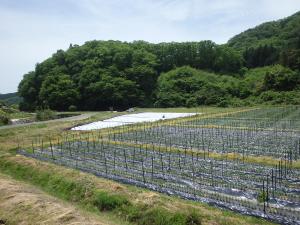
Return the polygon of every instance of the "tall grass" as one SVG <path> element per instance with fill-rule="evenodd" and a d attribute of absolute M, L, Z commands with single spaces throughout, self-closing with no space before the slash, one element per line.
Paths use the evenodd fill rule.
<path fill-rule="evenodd" d="M 36 120 L 38 121 L 42 121 L 54 119 L 56 118 L 56 113 L 53 111 L 49 109 L 44 109 L 46 110 L 40 110 L 36 111 Z"/>

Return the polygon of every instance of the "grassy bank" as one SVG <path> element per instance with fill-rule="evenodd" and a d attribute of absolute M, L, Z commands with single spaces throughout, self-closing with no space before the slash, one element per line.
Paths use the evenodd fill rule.
<path fill-rule="evenodd" d="M 48 163 L 38 161 L 21 156 L 2 156 L 0 159 L 0 172 L 9 175 L 15 179 L 25 181 L 38 187 L 50 194 L 77 205 L 87 210 L 95 213 L 104 212 L 110 212 L 114 215 L 130 223 L 136 224 L 153 225 L 163 224 L 167 225 L 179 224 L 177 225 L 200 224 L 272 224 L 272 223 L 253 217 L 244 216 L 225 210 L 216 209 L 205 204 L 189 201 L 182 200 L 175 197 L 171 197 L 135 187 L 125 185 L 112 181 L 96 177 L 92 175 Z"/>
<path fill-rule="evenodd" d="M 202 217 L 194 211 L 184 213 L 178 212 L 170 212 L 165 209 L 156 207 L 155 208 L 149 207 L 145 204 L 133 204 L 126 195 L 118 194 L 105 190 L 97 189 L 94 183 L 91 183 L 86 180 L 80 182 L 71 178 L 67 178 L 61 174 L 55 174 L 51 171 L 46 171 L 42 169 L 38 169 L 30 164 L 24 164 L 10 160 L 13 158 L 2 157 L 0 160 L 0 168 L 1 172 L 11 176 L 16 179 L 28 182 L 55 196 L 79 205 L 87 210 L 96 212 L 99 211 L 111 211 L 117 214 L 129 222 L 133 222 L 138 224 L 153 225 L 160 224 L 171 225 L 176 224 L 180 225 L 191 224 L 201 224 Z"/>

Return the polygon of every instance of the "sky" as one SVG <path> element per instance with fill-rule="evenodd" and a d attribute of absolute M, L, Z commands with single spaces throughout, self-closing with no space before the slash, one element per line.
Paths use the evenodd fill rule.
<path fill-rule="evenodd" d="M 67 49 L 71 43 L 80 45 L 89 40 L 119 40 L 124 41 L 143 40 L 155 43 L 173 41 L 192 41 L 211 40 L 219 44 L 225 43 L 233 36 L 247 29 L 268 21 L 280 19 L 290 15 L 300 10 L 300 0 L 0 0 L 0 93 L 17 92 L 17 87 L 24 74 L 33 70 L 36 64 L 48 58 L 59 49 Z"/>

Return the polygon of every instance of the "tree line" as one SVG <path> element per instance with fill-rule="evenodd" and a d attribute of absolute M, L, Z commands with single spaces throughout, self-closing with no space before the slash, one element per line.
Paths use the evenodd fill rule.
<path fill-rule="evenodd" d="M 299 101 L 300 39 L 300 12 L 279 21 L 269 22 L 248 30 L 230 39 L 227 44 L 218 45 L 211 41 L 189 42 L 179 43 L 175 42 L 154 44 L 143 41 L 126 42 L 116 41 L 90 41 L 80 46 L 71 44 L 66 51 L 59 50 L 49 58 L 35 66 L 35 70 L 25 74 L 19 85 L 18 91 L 23 100 L 19 105 L 22 110 L 34 110 L 42 108 L 48 108 L 58 110 L 105 110 L 111 107 L 118 109 L 123 109 L 134 106 L 151 107 L 213 105 L 225 106 L 230 105 L 254 104 L 267 102 L 277 104 L 295 104 Z"/>
<path fill-rule="evenodd" d="M 71 45 L 67 51 L 59 50 L 49 58 L 43 62 L 36 65 L 35 70 L 25 74 L 23 79 L 19 85 L 19 94 L 25 99 L 19 106 L 25 110 L 33 110 L 39 107 L 47 107 L 58 110 L 68 110 L 70 106 L 83 110 L 99 110 L 111 108 L 122 109 L 133 106 L 153 106 L 157 99 L 156 89 L 158 78 L 161 74 L 182 66 L 186 66 L 218 73 L 230 74 L 233 76 L 241 76 L 243 62 L 242 57 L 239 53 L 230 47 L 218 45 L 210 41 L 178 43 L 167 43 L 153 44 L 141 41 L 129 43 L 117 41 L 90 41 L 81 46 L 75 45 Z"/>

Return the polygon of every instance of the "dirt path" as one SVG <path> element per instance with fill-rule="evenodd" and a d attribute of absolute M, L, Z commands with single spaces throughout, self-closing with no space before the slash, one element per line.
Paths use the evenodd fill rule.
<path fill-rule="evenodd" d="M 0 130 L 3 129 L 13 128 L 18 127 L 22 127 L 31 125 L 40 124 L 50 123 L 54 122 L 63 121 L 61 122 L 72 121 L 83 120 L 89 118 L 97 113 L 98 112 L 88 112 L 90 113 L 85 113 L 80 115 L 69 117 L 62 118 L 58 119 L 43 121 L 33 122 L 21 124 L 10 125 L 0 126 Z"/>
<path fill-rule="evenodd" d="M 56 224 L 63 225 L 106 225 L 119 224 L 113 222 L 108 216 L 104 216 L 104 218 L 85 213 L 77 209 L 71 205 L 50 196 L 27 184 L 16 181 L 4 175 L 0 174 L 0 224 L 36 225 L 34 224 L 45 225 L 52 225 Z"/>

